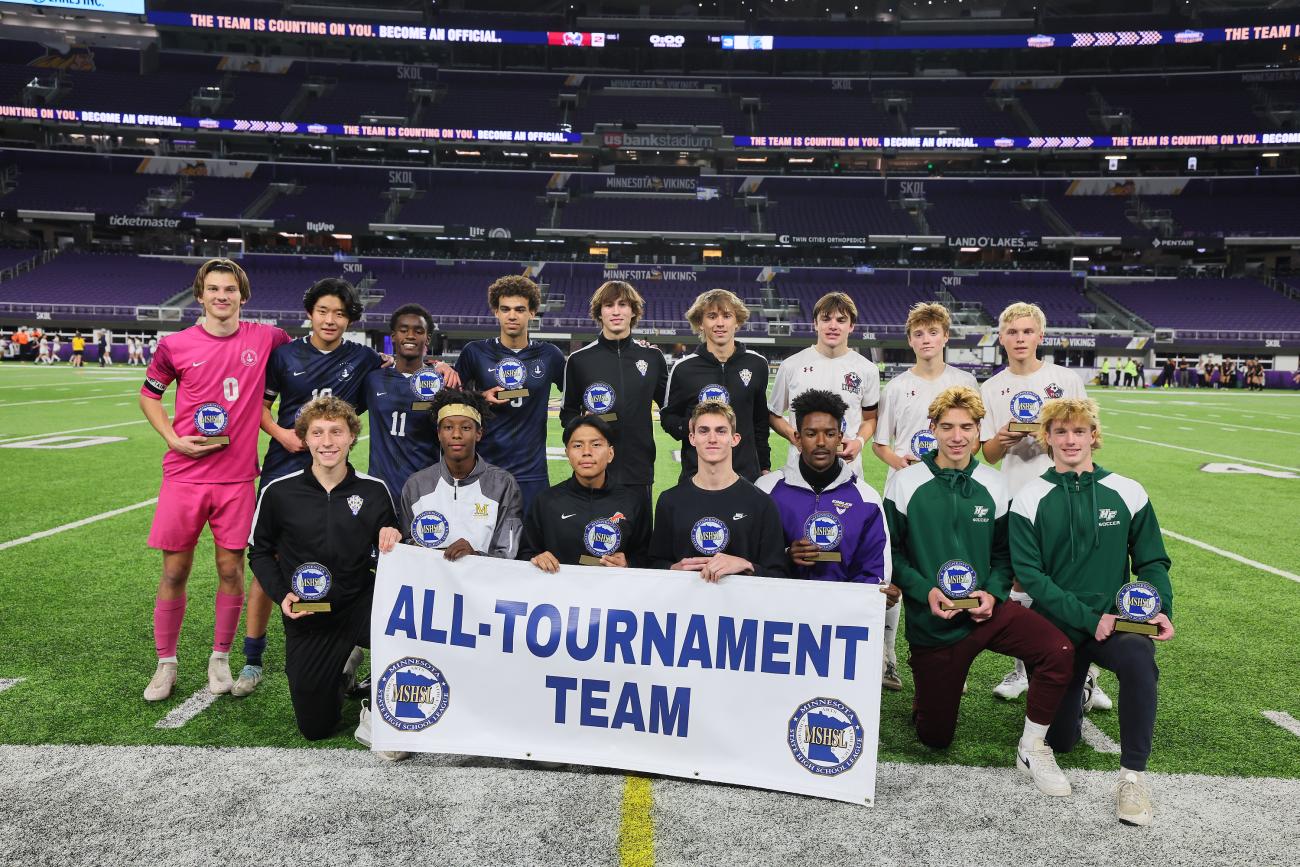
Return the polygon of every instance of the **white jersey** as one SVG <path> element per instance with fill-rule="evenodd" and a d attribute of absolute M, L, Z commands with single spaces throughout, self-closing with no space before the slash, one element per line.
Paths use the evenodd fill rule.
<path fill-rule="evenodd" d="M 811 346 L 782 361 L 774 381 L 768 405 L 770 411 L 786 418 L 794 426 L 794 416 L 790 406 L 795 398 L 807 390 L 827 390 L 842 397 L 848 405 L 843 427 L 846 438 L 855 436 L 862 422 L 863 410 L 877 405 L 880 400 L 879 372 L 876 365 L 853 349 L 836 358 L 829 358 Z M 786 467 L 793 470 L 798 468 L 799 450 L 790 445 Z M 847 465 L 862 479 L 862 464 L 860 455 Z"/>
<path fill-rule="evenodd" d="M 934 450 L 936 442 L 930 430 L 929 406 L 942 391 L 955 386 L 965 386 L 978 390 L 978 383 L 971 373 L 946 364 L 939 376 L 933 380 L 927 380 L 908 370 L 888 382 L 883 390 L 874 442 L 891 448 L 896 455 L 920 459 L 927 452 Z M 888 468 L 886 482 L 897 471 L 892 467 Z"/>
<path fill-rule="evenodd" d="M 994 438 L 998 430 L 1010 421 L 1037 422 L 1044 402 L 1058 398 L 1082 398 L 1087 396 L 1083 383 L 1076 373 L 1059 365 L 1044 362 L 1038 371 L 1025 376 L 1018 376 L 1005 369 L 983 383 L 981 393 L 987 412 L 981 424 L 981 441 L 987 441 Z M 1006 453 L 1002 465 L 1012 497 L 1026 484 L 1053 466 L 1053 462 L 1034 435 L 1028 434 Z"/>

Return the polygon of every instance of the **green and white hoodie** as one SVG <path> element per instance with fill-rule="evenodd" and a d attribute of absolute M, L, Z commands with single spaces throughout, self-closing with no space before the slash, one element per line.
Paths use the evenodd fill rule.
<path fill-rule="evenodd" d="M 893 582 L 902 588 L 906 614 L 906 638 L 911 645 L 946 646 L 961 641 L 975 626 L 964 610 L 948 621 L 931 614 L 927 594 L 936 587 L 939 570 L 951 560 L 963 560 L 976 570 L 979 588 L 1005 603 L 1012 581 L 1007 529 L 1009 495 L 1003 473 L 972 458 L 964 470 L 941 469 L 930 452 L 917 463 L 894 474 L 887 482 L 884 505 L 892 543 Z"/>
<path fill-rule="evenodd" d="M 1092 472 L 1062 474 L 1051 468 L 1019 490 L 1011 507 L 1010 530 L 1011 553 L 1015 574 L 1034 601 L 1033 609 L 1048 618 L 1076 643 L 1094 635 L 1102 614 L 1117 614 L 1114 597 L 1132 573 L 1158 590 L 1163 612 L 1172 618 L 1173 594 L 1169 574 L 1170 563 L 1148 495 L 1138 482 L 1096 466 Z"/>

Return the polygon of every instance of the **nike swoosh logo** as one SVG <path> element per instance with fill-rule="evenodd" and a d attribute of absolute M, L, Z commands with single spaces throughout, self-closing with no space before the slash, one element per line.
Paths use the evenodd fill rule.
<path fill-rule="evenodd" d="M 202 361 L 197 361 L 192 363 L 192 366 L 199 366 L 207 362 L 206 361 L 206 360 Z"/>
<path fill-rule="evenodd" d="M 735 513 L 733 516 L 733 520 L 740 520 L 745 518 L 747 516 L 743 513 Z"/>
<path fill-rule="evenodd" d="M 572 513 L 568 514 L 562 514 L 562 519 L 567 519 L 572 517 L 577 514 L 575 513 Z"/>
<path fill-rule="evenodd" d="M 376 393 L 376 397 L 383 396 L 387 393 L 385 392 L 378 392 L 380 393 Z"/>
<path fill-rule="evenodd" d="M 302 375 L 306 372 L 304 371 L 296 371 L 292 374 L 296 377 Z"/>

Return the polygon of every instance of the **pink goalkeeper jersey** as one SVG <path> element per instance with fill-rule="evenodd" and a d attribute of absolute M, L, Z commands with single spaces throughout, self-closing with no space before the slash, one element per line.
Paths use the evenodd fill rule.
<path fill-rule="evenodd" d="M 141 394 L 160 400 L 170 382 L 178 381 L 173 429 L 178 436 L 202 435 L 195 421 L 196 411 L 208 404 L 215 404 L 225 411 L 227 422 L 220 435 L 230 437 L 230 444 L 200 459 L 189 458 L 169 449 L 163 459 L 164 478 L 187 483 L 222 483 L 250 481 L 258 475 L 258 440 L 262 414 L 267 362 L 275 348 L 290 341 L 290 337 L 278 327 L 241 321 L 238 332 L 226 337 L 215 337 L 198 324 L 162 339 L 152 357 Z"/>

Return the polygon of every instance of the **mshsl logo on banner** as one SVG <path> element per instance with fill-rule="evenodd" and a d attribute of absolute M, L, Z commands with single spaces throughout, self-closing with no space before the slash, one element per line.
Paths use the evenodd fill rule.
<path fill-rule="evenodd" d="M 713 586 L 689 572 L 566 566 L 549 577 L 528 563 L 472 556 L 451 564 L 437 551 L 401 545 L 380 557 L 371 621 L 373 749 L 453 753 L 604 766 L 786 791 L 868 805 L 874 800 L 878 736 L 884 599 L 875 586 L 732 576 Z"/>

